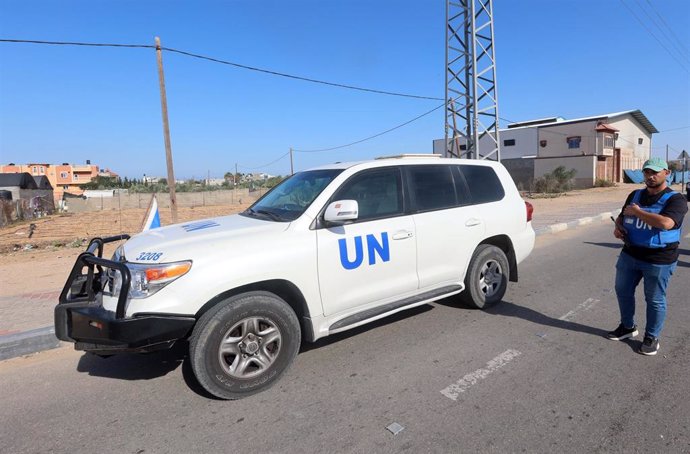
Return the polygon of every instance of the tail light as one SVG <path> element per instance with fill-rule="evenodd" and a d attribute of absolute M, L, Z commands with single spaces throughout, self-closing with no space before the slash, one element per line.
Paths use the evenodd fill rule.
<path fill-rule="evenodd" d="M 526 201 L 525 200 L 526 212 L 527 222 L 533 221 L 532 220 L 534 208 L 532 204 Z"/>

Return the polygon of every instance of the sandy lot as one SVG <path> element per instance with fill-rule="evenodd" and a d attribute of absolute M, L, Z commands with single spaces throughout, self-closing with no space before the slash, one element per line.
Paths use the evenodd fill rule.
<path fill-rule="evenodd" d="M 0 229 L 0 296 L 23 294 L 29 292 L 41 292 L 61 288 L 77 256 L 84 250 L 89 239 L 95 237 L 104 237 L 126 233 L 133 234 L 140 231 L 146 209 L 118 210 L 72 214 L 59 214 L 7 226 Z M 178 221 L 183 222 L 230 214 L 243 210 L 247 205 L 229 208 L 225 206 L 178 208 Z M 164 226 L 171 223 L 170 211 L 161 210 L 161 221 Z M 116 246 L 112 243 L 103 254 L 108 258 Z M 31 223 L 36 224 L 30 239 L 29 237 Z"/>

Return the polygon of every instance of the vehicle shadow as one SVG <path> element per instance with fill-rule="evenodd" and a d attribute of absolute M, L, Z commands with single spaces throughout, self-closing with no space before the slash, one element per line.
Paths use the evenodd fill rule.
<path fill-rule="evenodd" d="M 489 308 L 483 310 L 483 312 L 491 315 L 518 318 L 536 324 L 598 336 L 604 336 L 608 331 L 590 326 L 574 322 L 551 317 L 532 309 L 503 300 L 499 303 Z M 470 308 L 457 297 L 452 297 L 437 301 L 436 303 L 450 307 L 463 308 Z"/>
<path fill-rule="evenodd" d="M 178 368 L 182 363 L 186 355 L 186 346 L 179 342 L 170 349 L 146 354 L 119 354 L 107 357 L 103 357 L 90 353 L 84 353 L 77 364 L 77 371 L 94 376 L 112 378 L 124 380 L 148 380 L 164 376 Z"/>
<path fill-rule="evenodd" d="M 145 354 L 120 354 L 107 357 L 102 357 L 86 352 L 80 359 L 77 366 L 77 371 L 93 376 L 125 380 L 149 380 L 162 377 L 182 366 L 181 371 L 184 382 L 193 392 L 202 397 L 213 400 L 222 400 L 207 392 L 196 379 L 188 357 L 188 341 L 178 341 L 171 349 Z"/>
<path fill-rule="evenodd" d="M 332 334 L 313 343 L 306 342 L 302 342 L 299 354 L 309 351 L 324 347 L 351 337 L 359 335 L 365 332 L 403 320 L 417 315 L 432 310 L 433 306 L 427 304 L 407 309 L 379 320 L 339 333 Z"/>
<path fill-rule="evenodd" d="M 186 385 L 195 393 L 200 396 L 212 400 L 222 400 L 208 393 L 197 380 L 193 371 L 188 355 L 188 341 L 178 341 L 171 349 L 145 354 L 119 354 L 104 358 L 90 353 L 82 355 L 77 365 L 77 371 L 93 376 L 125 380 L 150 380 L 164 376 L 181 366 L 181 373 Z M 317 349 L 362 333 L 406 319 L 433 309 L 429 304 L 402 311 L 374 322 L 340 333 L 333 334 L 314 343 L 302 342 L 299 353 Z"/>

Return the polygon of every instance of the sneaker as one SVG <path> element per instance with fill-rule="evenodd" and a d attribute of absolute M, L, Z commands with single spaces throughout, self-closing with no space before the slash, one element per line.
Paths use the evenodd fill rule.
<path fill-rule="evenodd" d="M 642 343 L 639 348 L 638 352 L 641 354 L 650 356 L 652 355 L 656 355 L 658 351 L 660 346 L 658 338 L 650 337 L 652 336 L 645 335 L 644 339 Z"/>
<path fill-rule="evenodd" d="M 620 341 L 625 339 L 632 338 L 638 335 L 637 325 L 630 328 L 626 328 L 622 323 L 613 331 L 607 333 L 605 337 L 610 340 Z"/>

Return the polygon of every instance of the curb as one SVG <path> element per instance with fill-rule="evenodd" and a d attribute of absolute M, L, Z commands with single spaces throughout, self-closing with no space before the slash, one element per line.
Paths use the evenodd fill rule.
<path fill-rule="evenodd" d="M 0 335 L 0 361 L 24 355 L 35 353 L 60 347 L 62 343 L 55 336 L 54 326 L 40 328 L 7 335 Z M 595 216 L 582 218 L 565 223 L 554 224 L 549 226 L 540 228 L 534 230 L 536 235 L 552 234 L 590 224 L 595 221 L 606 220 L 611 216 L 616 216 L 622 211 L 619 209 L 609 212 L 605 212 Z"/>
<path fill-rule="evenodd" d="M 611 216 L 615 217 L 619 215 L 622 209 L 618 209 L 613 211 L 601 213 L 595 216 L 581 218 L 565 223 L 559 223 L 537 229 L 535 229 L 535 233 L 537 236 L 545 234 L 551 234 L 560 232 L 589 224 L 595 221 L 608 220 Z"/>
<path fill-rule="evenodd" d="M 13 334 L 0 336 L 0 361 L 20 356 L 39 352 L 59 347 L 61 343 L 55 336 L 54 326 L 47 327 L 29 330 Z"/>

